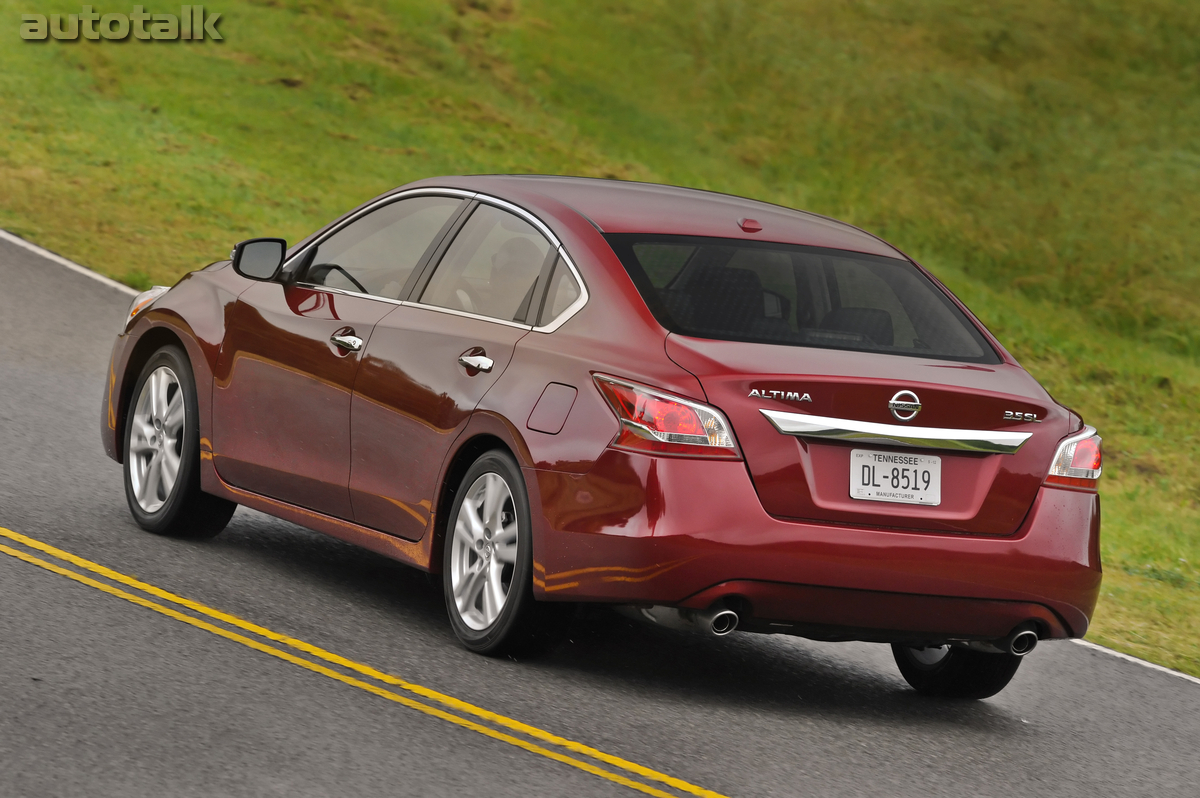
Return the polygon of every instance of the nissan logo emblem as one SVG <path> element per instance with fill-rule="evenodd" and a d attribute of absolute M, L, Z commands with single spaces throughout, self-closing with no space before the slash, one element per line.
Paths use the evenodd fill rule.
<path fill-rule="evenodd" d="M 913 391 L 904 390 L 895 394 L 887 404 L 893 416 L 898 420 L 907 422 L 912 420 L 920 411 L 922 407 L 920 400 Z"/>

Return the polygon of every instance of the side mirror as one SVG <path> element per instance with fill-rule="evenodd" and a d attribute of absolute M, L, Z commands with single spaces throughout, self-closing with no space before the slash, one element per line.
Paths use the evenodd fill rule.
<path fill-rule="evenodd" d="M 269 281 L 275 278 L 283 262 L 287 246 L 286 240 L 275 238 L 259 238 L 244 241 L 237 244 L 231 254 L 233 267 L 237 273 L 250 279 L 261 281 Z"/>

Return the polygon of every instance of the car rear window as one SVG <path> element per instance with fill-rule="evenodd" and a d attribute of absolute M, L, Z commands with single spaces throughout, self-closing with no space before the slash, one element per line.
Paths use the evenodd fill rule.
<path fill-rule="evenodd" d="M 833 250 L 729 239 L 611 233 L 607 238 L 652 312 L 668 331 L 703 338 L 876 352 L 919 357 L 994 364 L 1002 361 L 979 331 L 946 294 L 908 261 Z"/>

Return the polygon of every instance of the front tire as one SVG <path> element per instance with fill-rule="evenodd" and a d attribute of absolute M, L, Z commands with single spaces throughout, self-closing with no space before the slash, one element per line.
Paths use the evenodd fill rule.
<path fill-rule="evenodd" d="M 919 693 L 924 695 L 964 699 L 981 699 L 993 696 L 1005 688 L 1014 676 L 1023 658 L 1014 655 L 986 653 L 955 646 L 937 646 L 915 647 L 894 642 L 892 649 L 895 660 L 903 677 Z"/>
<path fill-rule="evenodd" d="M 166 346 L 155 352 L 144 367 L 136 384 L 124 436 L 124 482 L 127 501 L 135 521 L 147 531 L 172 537 L 199 539 L 215 536 L 226 526 L 237 504 L 203 492 L 200 487 L 199 417 L 194 378 L 186 354 L 179 346 Z"/>
<path fill-rule="evenodd" d="M 479 457 L 463 477 L 450 511 L 443 556 L 443 585 L 448 614 L 456 636 L 470 651 L 491 656 L 528 651 L 556 639 L 569 616 L 570 605 L 535 601 L 532 586 L 532 541 L 529 503 L 524 481 L 517 463 L 506 451 L 492 450 Z"/>

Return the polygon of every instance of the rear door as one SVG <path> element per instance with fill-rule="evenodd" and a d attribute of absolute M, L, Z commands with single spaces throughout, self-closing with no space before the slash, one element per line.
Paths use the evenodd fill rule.
<path fill-rule="evenodd" d="M 220 476 L 232 485 L 347 520 L 353 516 L 348 491 L 351 456 L 350 433 L 351 397 L 363 350 L 379 320 L 399 305 L 397 298 L 418 264 L 463 202 L 455 197 L 419 197 L 390 203 L 359 217 L 312 245 L 288 266 L 304 270 L 296 284 L 257 283 L 241 294 L 231 313 L 218 362 L 213 399 L 214 462 Z"/>
<path fill-rule="evenodd" d="M 1004 362 L 958 306 L 909 262 L 852 253 L 714 239 L 663 240 L 613 242 L 652 309 L 671 331 L 666 344 L 668 355 L 699 378 L 709 401 L 729 416 L 764 509 L 779 517 L 913 530 L 999 535 L 1014 533 L 1033 503 L 1058 441 L 1068 432 L 1069 416 L 1022 368 Z"/>
<path fill-rule="evenodd" d="M 350 490 L 357 523 L 412 540 L 420 539 L 428 529 L 436 499 L 437 477 L 444 458 L 482 398 L 509 364 L 516 342 L 531 329 L 525 318 L 537 312 L 532 299 L 544 282 L 556 249 L 530 221 L 506 210 L 483 203 L 474 208 L 429 276 L 415 285 L 409 302 L 393 311 L 376 326 L 355 386 L 352 414 L 352 464 Z"/>

